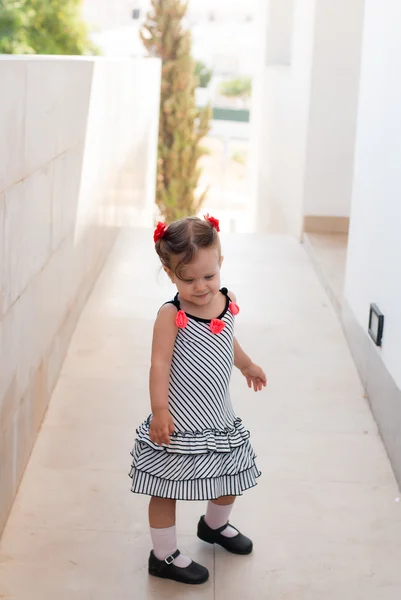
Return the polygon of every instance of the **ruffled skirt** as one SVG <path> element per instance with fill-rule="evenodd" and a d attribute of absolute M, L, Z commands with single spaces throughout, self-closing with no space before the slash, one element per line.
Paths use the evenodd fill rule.
<path fill-rule="evenodd" d="M 255 463 L 255 454 L 250 443 L 250 435 L 238 417 L 230 427 L 222 431 L 208 430 L 197 432 L 175 432 L 171 437 L 171 443 L 167 446 L 159 447 L 149 439 L 149 429 L 151 416 L 138 429 L 134 448 L 131 453 L 133 458 L 131 470 L 129 474 L 132 479 L 132 492 L 154 496 L 182 500 L 209 500 L 228 495 L 239 496 L 247 489 L 255 486 L 260 473 Z"/>

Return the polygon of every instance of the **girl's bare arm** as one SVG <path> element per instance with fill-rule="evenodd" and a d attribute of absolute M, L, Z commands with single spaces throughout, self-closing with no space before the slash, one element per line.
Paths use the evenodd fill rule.
<path fill-rule="evenodd" d="M 178 329 L 175 323 L 175 319 L 177 311 L 174 305 L 170 304 L 166 304 L 160 310 L 154 326 L 149 383 L 152 414 L 152 420 L 150 428 L 150 436 L 153 441 L 158 444 L 169 444 L 171 434 L 174 430 L 174 423 L 168 408 L 168 394 L 171 364 L 174 346 L 175 341 Z"/>

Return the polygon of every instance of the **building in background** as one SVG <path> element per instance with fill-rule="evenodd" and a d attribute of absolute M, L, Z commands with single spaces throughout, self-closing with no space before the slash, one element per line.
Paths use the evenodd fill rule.
<path fill-rule="evenodd" d="M 107 56 L 143 56 L 145 52 L 139 37 L 139 30 L 145 14 L 151 3 L 147 0 L 82 0 L 82 7 L 83 15 L 88 24 L 92 27 L 94 40 L 99 46 L 103 54 Z"/>
<path fill-rule="evenodd" d="M 214 70 L 216 75 L 229 76 L 239 74 L 252 75 L 255 63 L 256 40 L 254 32 L 256 0 L 250 0 L 245 3 L 239 0 L 221 0 L 217 2 L 210 0 L 189 0 L 188 21 L 193 37 L 193 53 L 195 58 L 203 61 Z M 139 39 L 139 29 L 150 7 L 150 0 L 83 0 L 83 12 L 85 19 L 94 27 L 94 39 L 101 47 L 105 55 L 144 55 L 144 50 Z"/>
<path fill-rule="evenodd" d="M 210 0 L 190 0 L 189 5 L 188 17 L 193 37 L 193 53 L 196 59 L 202 60 L 213 69 L 216 76 L 253 75 L 255 64 L 255 53 L 257 49 L 257 40 L 255 34 L 255 22 L 256 0 L 245 2 L 237 0 L 221 0 L 217 2 Z"/>
<path fill-rule="evenodd" d="M 139 10 L 139 15 L 147 3 L 140 0 L 117 0 L 113 1 L 109 0 L 82 0 L 83 14 L 87 21 L 94 24 L 100 30 L 106 30 L 117 29 L 121 27 L 130 25 L 135 15 L 134 10 Z"/>

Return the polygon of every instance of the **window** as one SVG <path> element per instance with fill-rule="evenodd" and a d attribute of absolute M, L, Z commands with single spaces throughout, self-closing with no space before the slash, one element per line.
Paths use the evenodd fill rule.
<path fill-rule="evenodd" d="M 294 0 L 270 0 L 268 13 L 267 40 L 267 50 L 266 63 L 269 65 L 289 65 L 291 62 L 293 26 Z"/>

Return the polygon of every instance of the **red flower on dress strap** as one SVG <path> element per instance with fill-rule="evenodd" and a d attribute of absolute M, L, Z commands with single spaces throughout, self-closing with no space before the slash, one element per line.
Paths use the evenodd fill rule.
<path fill-rule="evenodd" d="M 219 220 L 213 217 L 214 216 L 209 216 L 209 214 L 208 212 L 205 216 L 204 214 L 204 219 L 210 223 L 212 227 L 216 229 L 217 232 L 220 232 Z"/>
<path fill-rule="evenodd" d="M 222 332 L 226 325 L 222 320 L 218 319 L 213 319 L 210 324 L 210 329 L 214 334 L 218 334 Z"/>
<path fill-rule="evenodd" d="M 230 302 L 229 307 L 231 313 L 235 316 L 239 314 L 240 310 L 239 306 L 235 303 L 234 302 Z"/>
<path fill-rule="evenodd" d="M 155 230 L 153 238 L 155 243 L 159 240 L 163 238 L 167 229 L 167 225 L 165 223 L 159 222 L 158 222 Z"/>
<path fill-rule="evenodd" d="M 186 327 L 188 324 L 189 320 L 187 316 L 184 311 L 180 310 L 177 313 L 177 314 L 175 322 L 177 326 L 177 327 L 182 329 Z"/>

